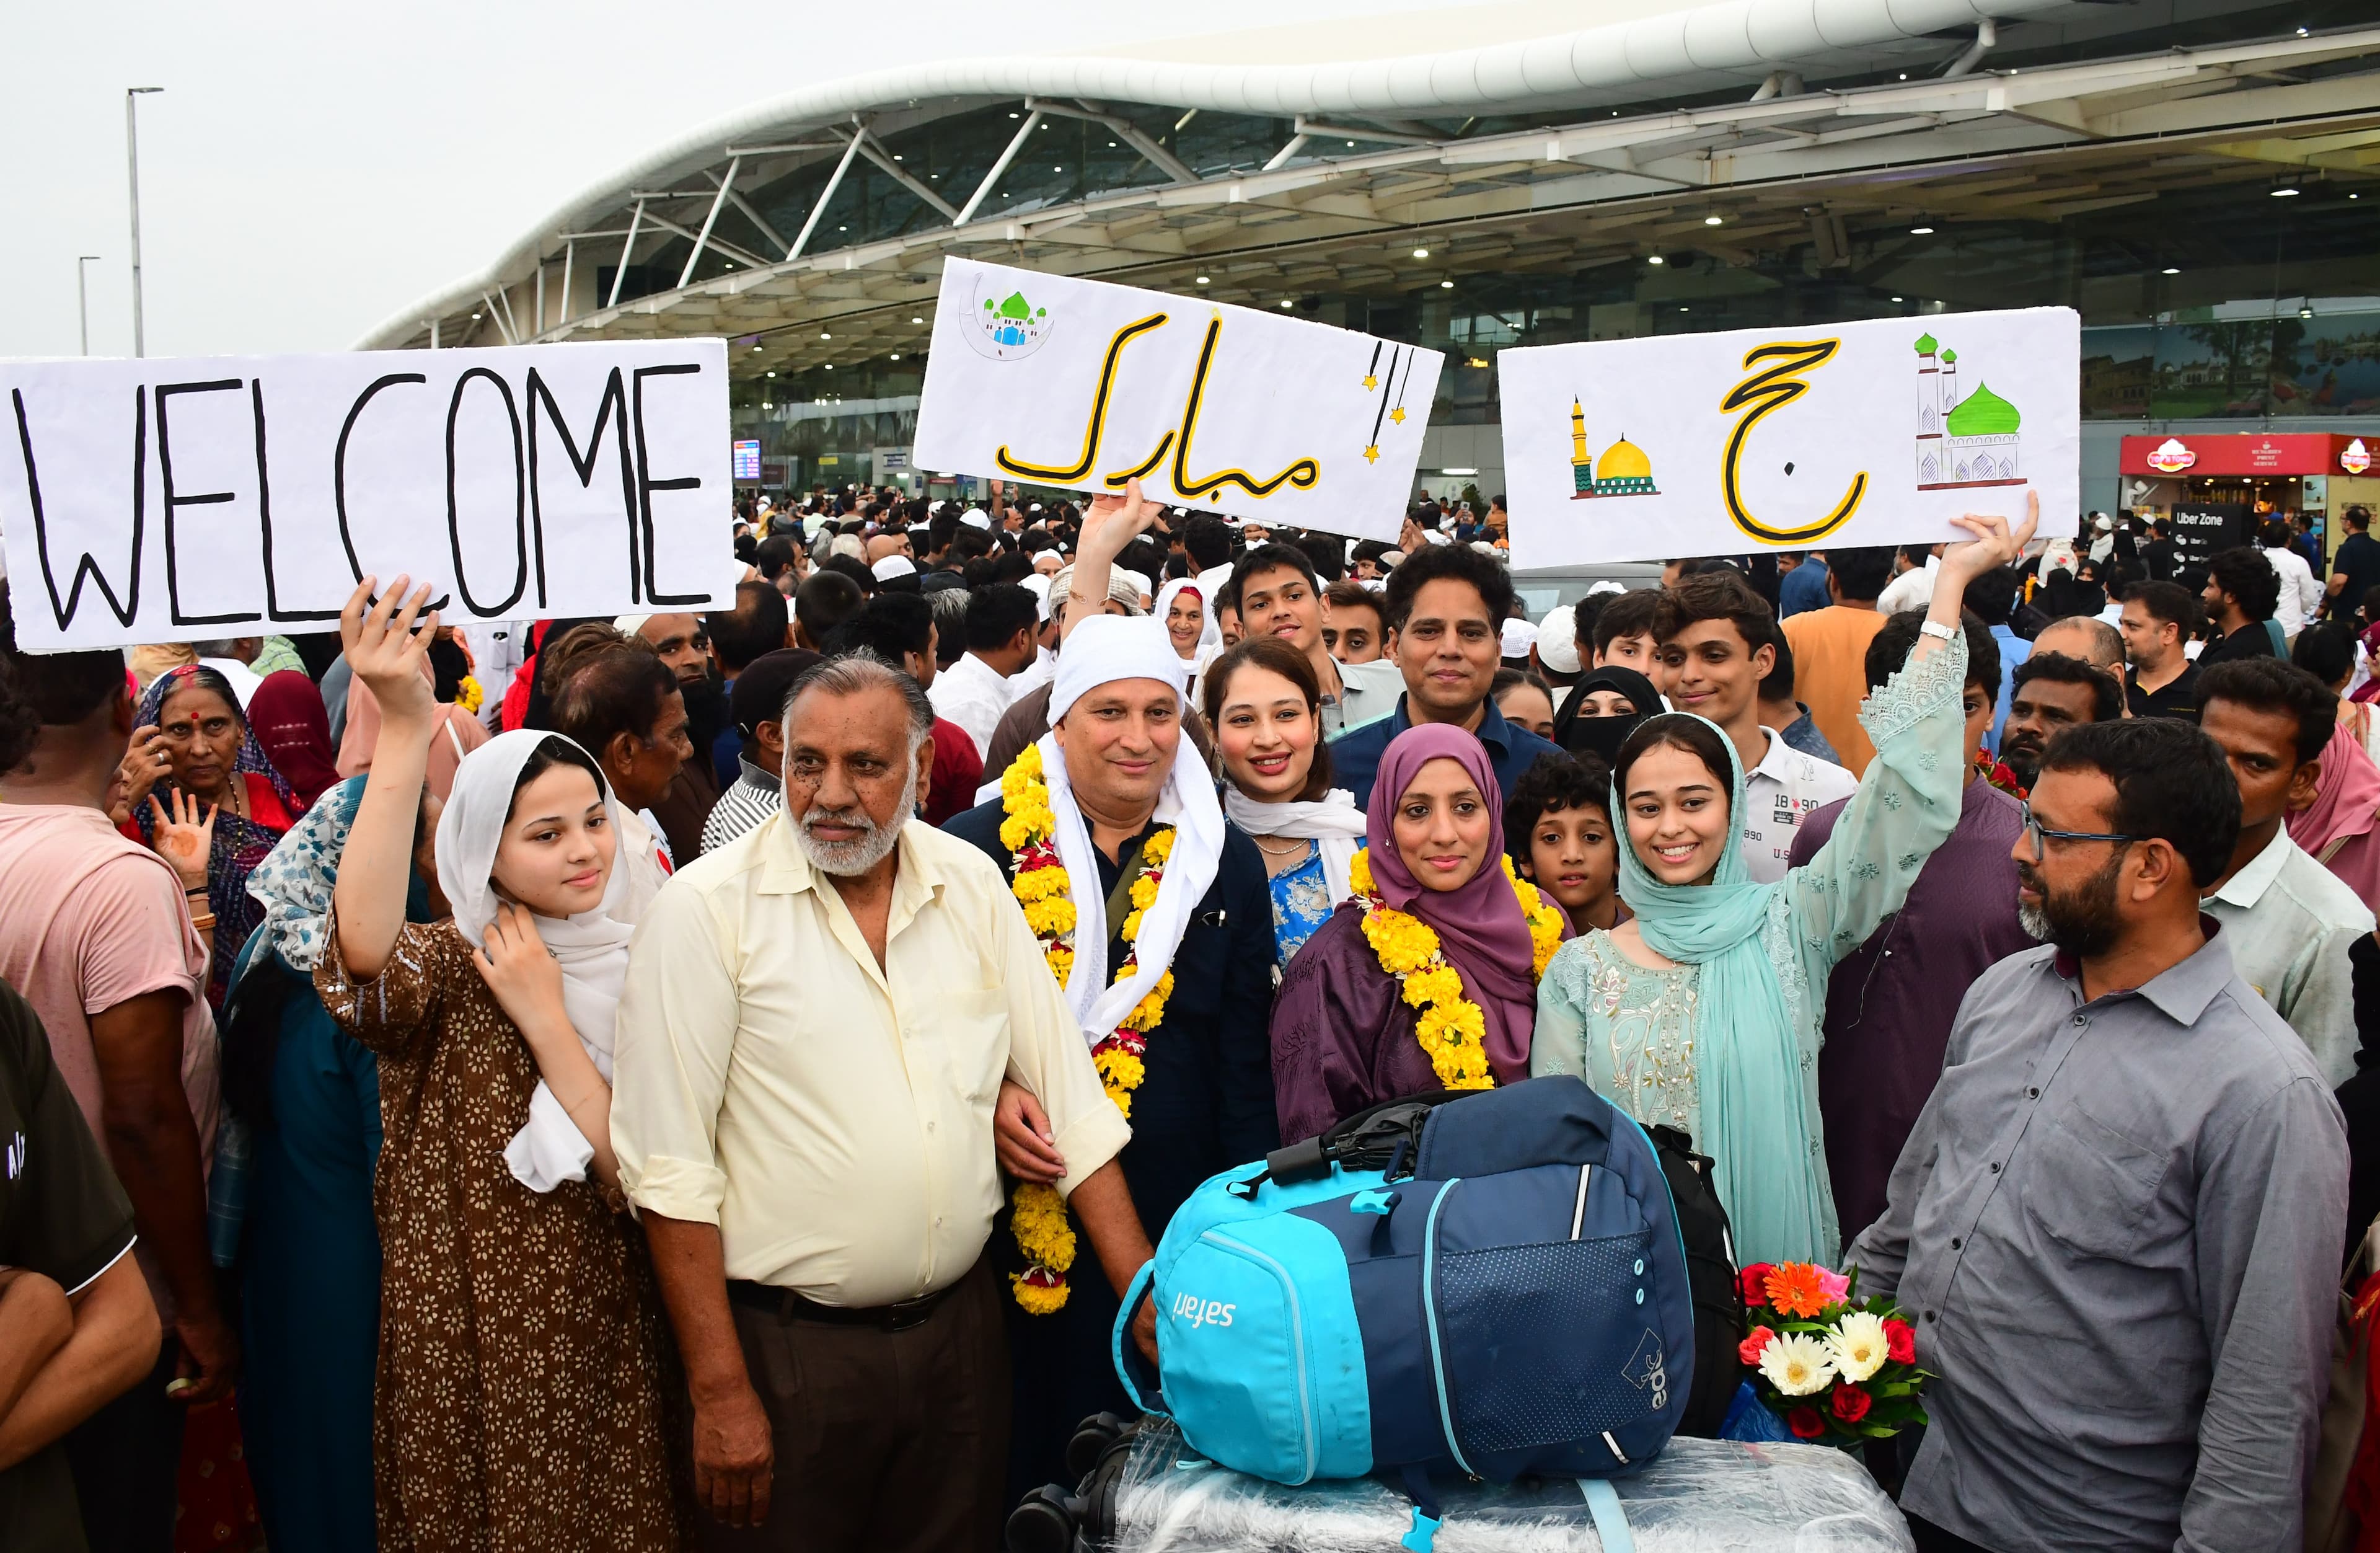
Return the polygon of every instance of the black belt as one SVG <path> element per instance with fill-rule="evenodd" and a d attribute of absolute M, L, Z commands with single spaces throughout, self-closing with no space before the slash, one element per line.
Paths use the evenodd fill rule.
<path fill-rule="evenodd" d="M 827 1305 L 808 1299 L 793 1290 L 749 1281 L 728 1279 L 725 1290 L 731 1302 L 790 1322 L 798 1320 L 844 1326 L 869 1327 L 888 1331 L 905 1330 L 923 1324 L 957 1285 L 913 1299 L 881 1306 L 859 1308 Z"/>

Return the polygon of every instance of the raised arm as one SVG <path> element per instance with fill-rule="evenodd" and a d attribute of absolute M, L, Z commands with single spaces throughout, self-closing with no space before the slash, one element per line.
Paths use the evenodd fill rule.
<path fill-rule="evenodd" d="M 399 576 L 386 594 L 375 600 L 376 577 L 360 582 L 340 614 L 344 652 L 357 679 L 369 687 L 380 703 L 382 718 L 365 789 L 340 864 L 333 897 L 340 955 L 347 974 L 358 981 L 376 977 L 386 965 L 403 922 L 412 861 L 412 842 L 437 715 L 431 686 L 420 666 L 438 627 L 435 610 L 416 624 L 431 591 L 426 585 L 406 595 L 410 578 Z"/>
<path fill-rule="evenodd" d="M 1160 505 L 1145 500 L 1138 479 L 1129 481 L 1123 495 L 1101 495 L 1092 497 L 1084 514 L 1069 590 L 1068 605 L 1061 624 L 1061 642 L 1080 620 L 1101 611 L 1109 593 L 1112 566 L 1120 552 L 1151 526 Z"/>
<path fill-rule="evenodd" d="M 2017 556 L 2038 524 L 2038 496 L 2029 492 L 2027 518 L 2013 532 L 2003 517 L 1969 514 L 1954 521 L 1977 538 L 1947 546 L 1936 577 L 1926 624 L 1945 634 L 1920 634 L 1905 664 L 1863 705 L 1860 715 L 1878 752 L 1826 843 L 1806 866 L 1787 875 L 1803 960 L 1815 975 L 1822 975 L 1900 906 L 1925 861 L 1948 837 L 1959 819 L 1964 769 L 1962 691 L 1967 659 L 1961 598 L 1969 581 Z"/>

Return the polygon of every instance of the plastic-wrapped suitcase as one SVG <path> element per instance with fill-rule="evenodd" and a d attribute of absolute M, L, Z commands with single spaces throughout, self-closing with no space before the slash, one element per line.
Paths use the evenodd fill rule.
<path fill-rule="evenodd" d="M 1444 1495 L 1447 1514 L 1434 1539 L 1437 1553 L 1914 1553 L 1906 1522 L 1855 1459 L 1831 1448 L 1791 1444 L 1749 1444 L 1678 1437 L 1641 1474 L 1610 1482 L 1625 1529 L 1611 1523 L 1609 1499 L 1602 1529 L 1578 1482 L 1548 1479 L 1452 1486 Z M 1009 1519 L 1009 1553 L 1400 1553 L 1413 1519 L 1411 1499 L 1371 1478 L 1285 1486 L 1215 1466 L 1188 1452 L 1172 1424 L 1153 1417 L 1126 1427 L 1104 1414 L 1077 1435 L 1069 1466 L 1089 1464 L 1077 1492 L 1040 1489 Z"/>

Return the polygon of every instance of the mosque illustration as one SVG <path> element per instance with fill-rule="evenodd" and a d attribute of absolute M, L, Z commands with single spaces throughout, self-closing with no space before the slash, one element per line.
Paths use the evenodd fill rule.
<path fill-rule="evenodd" d="M 1573 499 L 1658 495 L 1647 455 L 1623 436 L 1605 450 L 1599 459 L 1589 459 L 1583 405 L 1574 397 L 1572 415 L 1573 451 Z"/>
<path fill-rule="evenodd" d="M 1914 452 L 1917 487 L 1922 490 L 2025 483 L 2019 464 L 2021 414 L 2017 408 L 1982 384 L 1963 399 L 1959 393 L 1956 350 L 1942 348 L 1929 332 L 1916 340 L 1918 416 Z"/>

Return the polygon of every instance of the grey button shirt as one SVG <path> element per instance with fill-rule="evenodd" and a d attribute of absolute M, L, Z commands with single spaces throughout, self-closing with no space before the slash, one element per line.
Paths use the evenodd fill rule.
<path fill-rule="evenodd" d="M 1917 1326 L 1917 1360 L 1938 1376 L 1926 1397 L 1932 1423 L 1900 1500 L 1908 1511 L 1993 1549 L 2275 1549 L 2299 1543 L 2303 1484 L 2324 1395 L 2344 1230 L 2348 1162 L 2342 1118 L 2302 1042 L 2235 973 L 2220 928 L 2204 916 L 2204 947 L 2136 990 L 2083 1001 L 2077 968 L 2046 946 L 2002 960 L 1974 983 L 1952 1028 L 1944 1072 L 1895 1167 L 1887 1215 L 1859 1237 L 1846 1260 L 1864 1268 L 1863 1291 L 1891 1292 Z"/>

